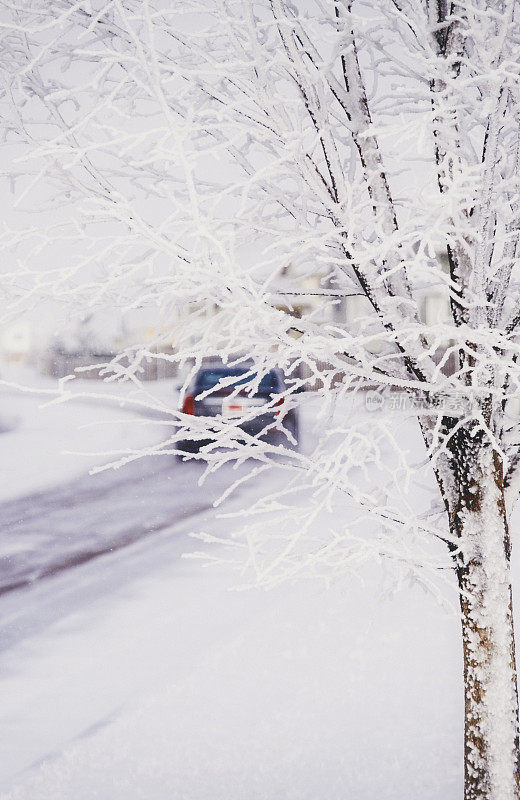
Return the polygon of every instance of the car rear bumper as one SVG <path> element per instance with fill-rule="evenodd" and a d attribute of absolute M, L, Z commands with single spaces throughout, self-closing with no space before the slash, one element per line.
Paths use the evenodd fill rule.
<path fill-rule="evenodd" d="M 263 414 L 251 420 L 241 423 L 238 427 L 250 436 L 263 438 L 266 437 L 273 438 L 284 437 L 284 434 L 279 425 L 280 420 L 274 411 L 267 414 Z M 179 450 L 186 452 L 196 452 L 206 445 L 213 443 L 216 439 L 208 438 L 197 440 L 186 440 L 178 442 L 177 446 Z M 297 427 L 295 419 L 294 412 L 290 412 L 281 419 L 283 427 L 290 431 L 293 435 L 297 436 Z M 206 433 L 211 435 L 211 426 Z M 211 425 L 210 418 L 207 419 Z M 278 423 L 278 427 L 274 426 Z"/>

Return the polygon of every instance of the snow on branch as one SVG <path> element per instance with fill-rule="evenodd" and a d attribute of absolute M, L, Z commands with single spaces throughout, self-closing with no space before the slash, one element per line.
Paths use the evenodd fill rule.
<path fill-rule="evenodd" d="M 218 355 L 226 364 L 250 359 L 249 393 L 270 370 L 282 368 L 288 381 L 283 397 L 273 398 L 320 420 L 313 454 L 298 452 L 276 418 L 272 431 L 283 436 L 276 445 L 245 433 L 237 420 L 209 420 L 174 410 L 175 424 L 158 451 L 173 454 L 182 440 L 206 442 L 195 456 L 213 470 L 252 459 L 252 479 L 265 469 L 281 475 L 281 489 L 250 508 L 258 515 L 283 514 L 275 556 L 262 537 L 262 521 L 247 526 L 252 564 L 265 585 L 277 574 L 298 572 L 296 553 L 314 572 L 340 571 L 370 554 L 420 563 L 415 547 L 435 548 L 441 540 L 455 557 L 461 550 L 448 529 L 464 489 L 461 466 L 476 441 L 494 453 L 507 486 L 514 486 L 520 460 L 516 451 L 520 301 L 518 267 L 519 160 L 518 22 L 513 3 L 494 4 L 492 15 L 480 4 L 398 0 L 291 3 L 287 0 L 180 0 L 174 4 L 154 0 L 36 0 L 31 3 L 4 2 L 0 20 L 3 183 L 13 194 L 13 214 L 7 215 L 0 230 L 6 320 L 42 302 L 65 303 L 84 315 L 105 306 L 129 321 L 137 311 L 153 316 L 153 333 L 124 346 L 102 367 L 107 380 L 139 383 L 144 362 L 174 362 L 184 373 L 183 396 L 204 359 Z M 417 447 L 425 447 L 425 482 L 440 488 L 449 518 L 426 524 L 405 492 Z M 404 397 L 418 437 L 411 449 L 395 434 L 392 401 Z M 363 399 L 370 390 L 383 400 L 379 416 L 368 416 Z M 350 521 L 344 529 L 333 528 L 334 509 L 342 507 Z M 332 522 L 309 548 L 317 518 Z M 368 464 L 376 465 L 381 485 L 370 488 Z M 394 469 L 383 468 L 383 449 L 395 454 Z"/>

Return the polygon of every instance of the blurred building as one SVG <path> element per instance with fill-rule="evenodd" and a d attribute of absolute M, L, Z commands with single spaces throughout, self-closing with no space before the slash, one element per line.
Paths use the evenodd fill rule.
<path fill-rule="evenodd" d="M 17 321 L 6 326 L 0 333 L 0 351 L 3 362 L 26 362 L 30 357 L 32 346 L 32 327 L 30 323 L 26 321 Z"/>

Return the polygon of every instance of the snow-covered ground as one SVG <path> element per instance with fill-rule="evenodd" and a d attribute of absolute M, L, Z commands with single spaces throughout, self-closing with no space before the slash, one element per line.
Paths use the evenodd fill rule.
<path fill-rule="evenodd" d="M 57 449 L 94 451 L 152 444 L 158 430 L 138 423 L 140 415 L 109 403 L 76 403 L 39 409 L 42 400 L 12 391 L 3 395 L 0 413 L 20 416 L 18 428 L 0 438 L 20 474 L 10 479 L 7 468 L 1 508 L 8 541 L 33 542 L 24 552 L 26 560 L 42 556 L 47 535 L 50 548 L 91 537 L 120 537 L 135 523 L 142 533 L 124 546 L 0 596 L 0 783 L 3 800 L 182 800 L 272 800 L 341 799 L 457 800 L 462 797 L 462 690 L 458 619 L 414 585 L 393 597 L 383 592 L 388 583 L 382 566 L 365 566 L 359 580 L 343 580 L 327 590 L 321 583 L 306 581 L 265 591 L 230 592 L 238 577 L 225 567 L 203 568 L 199 562 L 180 557 L 194 546 L 187 534 L 201 529 L 226 536 L 232 521 L 216 518 L 210 504 L 229 476 L 223 474 L 199 488 L 200 466 L 169 461 L 156 469 L 152 460 L 89 478 L 86 473 L 102 456 L 58 456 Z M 259 484 L 241 489 L 231 502 L 237 505 L 264 488 Z M 156 396 L 170 397 L 173 387 L 167 383 L 155 385 Z M 112 438 L 105 448 L 98 432 L 106 427 Z M 114 419 L 128 420 L 114 433 Z M 40 534 L 30 526 L 39 519 Z M 47 442 L 49 457 L 39 452 Z"/>
<path fill-rule="evenodd" d="M 0 376 L 0 429 L 4 429 L 0 442 L 3 452 L 9 455 L 0 461 L 0 501 L 38 491 L 86 473 L 91 467 L 103 464 L 110 460 L 107 453 L 130 448 L 141 448 L 160 440 L 162 431 L 146 423 L 146 403 L 168 404 L 175 409 L 177 400 L 176 382 L 171 380 L 145 386 L 145 390 L 153 393 L 150 398 L 127 384 L 105 384 L 101 381 L 75 380 L 64 385 L 63 389 L 78 396 L 77 400 L 59 402 L 60 383 L 23 366 L 3 365 Z M 96 398 L 86 398 L 85 394 L 96 394 Z M 120 406 L 114 398 L 121 398 Z"/>
<path fill-rule="evenodd" d="M 235 800 L 283 797 L 292 800 L 351 797 L 441 800 L 461 797 L 461 700 L 457 621 L 416 590 L 391 602 L 381 600 L 377 574 L 367 576 L 366 583 L 326 591 L 312 583 L 281 587 L 270 592 L 233 593 L 226 590 L 232 578 L 224 572 L 210 572 L 178 558 L 189 543 L 163 534 L 160 547 L 147 541 L 34 586 L 23 599 L 23 612 L 16 592 L 4 599 L 1 610 L 9 631 L 23 629 L 35 616 L 46 615 L 45 627 L 15 642 L 5 654 L 1 690 L 2 759 L 5 785 L 15 775 L 17 788 L 2 796 L 27 800 L 55 799 L 158 800 L 231 798 Z"/>

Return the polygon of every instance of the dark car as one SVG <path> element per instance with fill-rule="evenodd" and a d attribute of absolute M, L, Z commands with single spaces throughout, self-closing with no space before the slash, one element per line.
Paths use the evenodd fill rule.
<path fill-rule="evenodd" d="M 280 419 L 284 428 L 291 433 L 294 439 L 298 440 L 298 422 L 297 413 L 294 408 L 285 408 L 285 399 L 277 397 L 287 389 L 283 373 L 278 369 L 273 369 L 262 375 L 255 392 L 252 387 L 258 377 L 252 364 L 246 364 L 227 366 L 221 363 L 203 365 L 198 371 L 189 387 L 182 406 L 182 413 L 209 418 L 216 417 L 233 422 L 250 435 L 260 437 L 282 437 L 287 442 L 289 441 L 276 424 Z M 198 452 L 199 448 L 212 440 L 208 438 L 203 440 L 185 440 L 178 443 L 178 448 L 185 452 Z M 270 407 L 264 411 L 260 409 L 266 405 Z"/>

